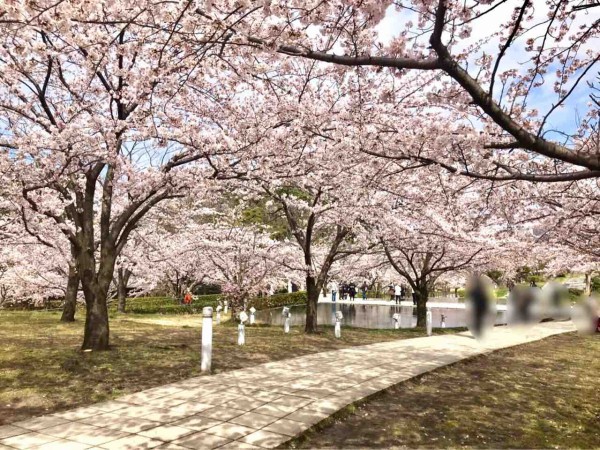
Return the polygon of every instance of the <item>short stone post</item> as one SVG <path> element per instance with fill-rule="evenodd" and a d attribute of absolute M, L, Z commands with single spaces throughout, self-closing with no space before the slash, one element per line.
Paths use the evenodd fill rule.
<path fill-rule="evenodd" d="M 226 299 L 224 302 L 224 313 L 227 314 L 228 312 L 228 302 Z"/>
<path fill-rule="evenodd" d="M 254 325 L 255 323 L 255 315 L 256 309 L 253 307 L 252 307 L 249 309 L 250 313 L 249 321 L 250 325 Z"/>
<path fill-rule="evenodd" d="M 427 308 L 426 319 L 426 323 L 427 335 L 430 336 L 432 335 L 432 313 L 430 308 Z"/>
<path fill-rule="evenodd" d="M 238 345 L 245 345 L 245 327 L 244 323 L 248 320 L 248 316 L 246 312 L 242 311 L 239 316 L 240 320 L 240 324 L 238 326 Z"/>
<path fill-rule="evenodd" d="M 211 368 L 212 350 L 212 323 L 213 311 L 212 307 L 204 307 L 202 313 L 203 317 L 202 326 L 201 357 L 201 372 L 210 372 Z"/>
<path fill-rule="evenodd" d="M 335 324 L 334 333 L 336 338 L 341 338 L 341 320 L 343 319 L 343 315 L 341 311 L 336 311 L 335 318 L 336 320 Z"/>
<path fill-rule="evenodd" d="M 394 329 L 400 329 L 400 325 L 401 315 L 400 313 L 394 313 L 392 317 L 394 325 Z"/>
<path fill-rule="evenodd" d="M 290 329 L 290 320 L 291 316 L 290 309 L 289 307 L 284 307 L 282 311 L 282 315 L 284 318 L 284 333 L 289 333 Z"/>
<path fill-rule="evenodd" d="M 216 308 L 216 323 L 219 324 L 221 323 L 221 310 L 224 308 L 219 304 Z"/>

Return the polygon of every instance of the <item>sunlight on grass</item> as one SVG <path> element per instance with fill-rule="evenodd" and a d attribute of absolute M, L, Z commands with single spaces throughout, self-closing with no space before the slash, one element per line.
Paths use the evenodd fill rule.
<path fill-rule="evenodd" d="M 59 322 L 60 314 L 52 312 L 16 312 L 0 311 L 0 425 L 32 416 L 106 400 L 125 394 L 199 375 L 200 327 L 192 324 L 198 316 L 138 315 L 113 315 L 110 326 L 112 351 L 86 354 L 79 351 L 83 332 L 83 323 L 81 319 L 69 324 Z M 216 373 L 310 353 L 331 350 L 389 340 L 422 336 L 424 332 L 417 330 L 370 330 L 345 328 L 341 339 L 334 339 L 332 327 L 322 327 L 322 332 L 316 335 L 305 335 L 301 328 L 292 328 L 290 335 L 285 335 L 280 327 L 248 326 L 246 333 L 247 346 L 238 347 L 235 325 L 225 323 L 214 328 L 213 369 Z"/>

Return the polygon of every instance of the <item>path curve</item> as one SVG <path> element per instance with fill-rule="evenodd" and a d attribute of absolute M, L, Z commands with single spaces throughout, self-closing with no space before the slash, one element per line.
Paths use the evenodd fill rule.
<path fill-rule="evenodd" d="M 460 360 L 496 350 L 539 340 L 549 336 L 576 330 L 571 321 L 542 323 L 526 329 L 495 328 L 484 342 L 475 341 L 469 333 L 449 334 L 379 343 L 308 355 L 209 376 L 197 377 L 135 393 L 112 401 L 31 419 L 0 427 L 0 450 L 12 449 L 67 450 L 102 449 L 118 450 L 123 449 L 242 449 L 273 448 L 299 434 L 349 404 L 410 378 Z"/>

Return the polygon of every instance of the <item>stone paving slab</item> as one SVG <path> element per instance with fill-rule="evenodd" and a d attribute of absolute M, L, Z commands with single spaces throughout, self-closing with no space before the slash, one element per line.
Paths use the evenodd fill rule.
<path fill-rule="evenodd" d="M 552 335 L 576 330 L 571 322 L 549 322 L 526 329 L 512 329 L 497 326 L 484 341 L 475 341 L 468 332 L 386 342 L 303 356 L 210 376 L 197 377 L 121 397 L 116 400 L 30 419 L 0 427 L 0 450 L 26 449 L 45 450 L 93 450 L 150 449 L 165 450 L 198 449 L 256 449 L 273 448 L 301 433 L 347 405 L 420 374 L 457 361 L 503 348 L 535 341 Z"/>

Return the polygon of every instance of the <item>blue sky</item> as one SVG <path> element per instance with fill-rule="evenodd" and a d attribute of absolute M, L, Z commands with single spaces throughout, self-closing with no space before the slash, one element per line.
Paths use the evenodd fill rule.
<path fill-rule="evenodd" d="M 548 131 L 554 129 L 558 129 L 568 133 L 575 131 L 578 123 L 578 119 L 585 116 L 589 110 L 589 89 L 587 82 L 596 81 L 600 67 L 598 62 L 597 67 L 593 67 L 587 74 L 570 97 L 565 101 L 563 106 L 555 110 L 549 118 L 544 129 L 547 138 L 560 139 L 561 135 Z M 475 21 L 472 33 L 469 42 L 474 42 L 487 36 L 498 29 L 499 21 L 510 16 L 513 9 L 522 3 L 513 0 L 497 8 L 494 12 Z M 377 28 L 381 42 L 388 42 L 400 32 L 404 25 L 409 20 L 417 24 L 417 14 L 407 10 L 399 12 L 393 7 L 389 7 L 386 15 Z M 528 107 L 537 109 L 542 117 L 559 98 L 553 89 L 554 76 L 550 76 L 544 85 L 534 90 L 528 99 Z M 518 44 L 508 50 L 500 66 L 500 71 L 510 68 L 528 68 L 522 64 L 527 58 L 527 54 L 524 50 L 524 38 L 520 38 Z M 590 24 L 600 19 L 600 8 L 594 8 L 585 13 L 578 13 L 574 27 L 584 24 Z M 497 55 L 498 51 L 497 37 L 483 49 L 490 54 Z M 543 7 L 535 10 L 534 17 L 535 21 L 545 20 L 547 10 Z M 600 47 L 598 40 L 589 42 L 587 48 L 595 49 Z M 571 77 L 571 84 L 583 70 L 583 69 Z M 554 73 L 559 66 L 553 66 L 550 74 Z M 473 54 L 473 61 L 481 54 Z M 546 3 L 539 1 L 535 5 L 542 5 Z M 422 39 L 428 39 L 428 35 Z"/>

